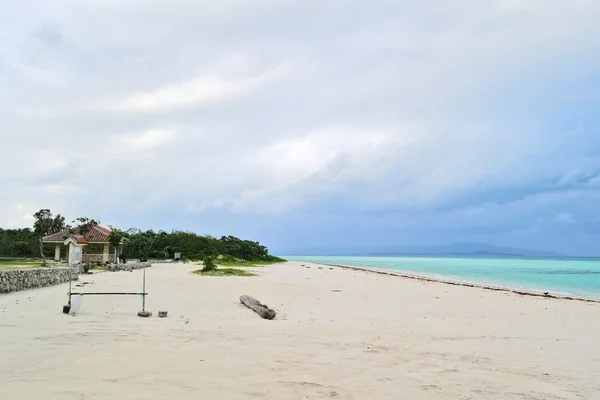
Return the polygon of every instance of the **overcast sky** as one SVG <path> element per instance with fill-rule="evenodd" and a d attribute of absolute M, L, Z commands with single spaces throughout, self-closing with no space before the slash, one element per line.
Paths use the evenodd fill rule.
<path fill-rule="evenodd" d="M 570 254 L 600 254 L 600 1 L 594 0 L 217 0 L 22 0 L 0 0 L 0 227 L 31 227 L 33 212 L 45 207 L 70 219 L 85 215 L 124 228 L 186 229 L 215 235 L 230 234 L 262 241 L 275 253 L 306 247 L 482 242 L 558 251 Z"/>

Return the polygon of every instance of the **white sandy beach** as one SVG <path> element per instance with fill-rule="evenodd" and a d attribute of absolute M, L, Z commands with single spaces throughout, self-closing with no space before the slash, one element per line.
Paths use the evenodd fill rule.
<path fill-rule="evenodd" d="M 145 399 L 426 399 L 600 399 L 600 304 L 525 296 L 327 267 L 303 268 L 299 262 L 261 268 L 255 268 L 260 277 L 205 277 L 190 275 L 193 265 L 163 264 L 147 269 L 147 308 L 155 314 L 147 320 L 136 316 L 142 305 L 138 297 L 86 297 L 80 315 L 68 316 L 61 313 L 69 285 L 64 285 L 0 296 L 0 398 L 8 400 Z M 80 281 L 94 282 L 80 291 L 141 291 L 141 271 L 81 275 Z M 279 312 L 275 321 L 263 320 L 238 302 L 241 294 L 251 294 Z M 157 319 L 157 310 L 168 310 L 169 318 Z"/>

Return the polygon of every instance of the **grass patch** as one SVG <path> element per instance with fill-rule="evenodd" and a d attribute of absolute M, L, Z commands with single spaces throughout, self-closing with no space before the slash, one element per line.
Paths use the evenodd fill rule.
<path fill-rule="evenodd" d="M 277 257 L 271 256 L 269 260 L 247 261 L 238 259 L 233 257 L 226 256 L 224 257 L 220 257 L 215 261 L 219 266 L 236 267 L 261 267 L 281 263 L 286 262 L 286 260 Z"/>
<path fill-rule="evenodd" d="M 195 270 L 191 273 L 204 276 L 256 276 L 256 274 L 244 270 L 232 268 L 220 268 L 212 271 Z"/>
<path fill-rule="evenodd" d="M 107 271 L 107 267 L 104 265 L 100 265 L 95 267 L 94 266 L 93 270 L 103 271 Z"/>
<path fill-rule="evenodd" d="M 42 267 L 42 261 L 37 259 L 23 259 L 21 260 L 0 260 L 0 270 L 11 270 L 25 268 L 38 268 Z M 47 267 L 52 267 L 49 263 Z"/>

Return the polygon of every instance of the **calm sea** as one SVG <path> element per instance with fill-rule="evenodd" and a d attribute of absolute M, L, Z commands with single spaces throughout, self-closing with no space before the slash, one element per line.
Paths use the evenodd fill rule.
<path fill-rule="evenodd" d="M 527 289 L 539 291 L 547 291 L 558 294 L 569 294 L 600 299 L 600 260 L 544 259 L 471 258 L 390 257 L 364 256 L 281 256 L 287 260 L 369 267 L 405 272 L 424 276 L 448 279 L 458 281 L 509 287 L 517 289 Z"/>

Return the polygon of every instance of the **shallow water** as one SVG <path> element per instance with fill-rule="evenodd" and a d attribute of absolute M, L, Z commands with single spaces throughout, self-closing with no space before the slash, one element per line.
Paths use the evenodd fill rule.
<path fill-rule="evenodd" d="M 339 256 L 281 256 L 287 260 L 369 267 L 379 268 L 416 274 L 429 277 L 434 277 L 466 282 L 540 291 L 547 291 L 558 294 L 569 294 L 594 298 L 600 298 L 600 260 L 546 259 L 473 258 L 419 257 Z"/>

